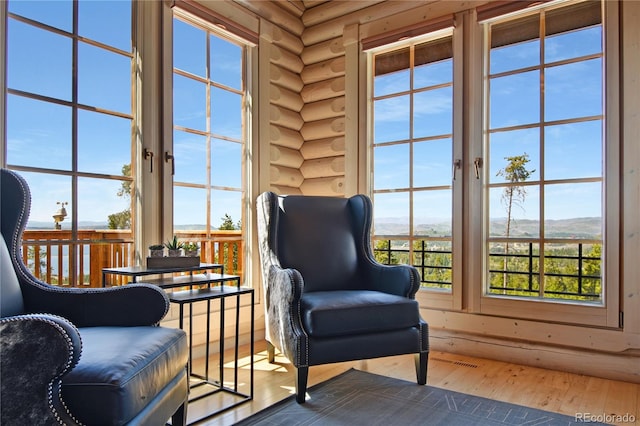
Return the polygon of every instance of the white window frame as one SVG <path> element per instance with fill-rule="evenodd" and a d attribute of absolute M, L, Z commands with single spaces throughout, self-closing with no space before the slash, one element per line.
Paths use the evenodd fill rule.
<path fill-rule="evenodd" d="M 371 49 L 367 51 L 367 123 L 367 141 L 373 141 L 374 113 L 373 90 L 374 68 L 374 55 L 446 37 L 451 37 L 453 46 L 453 93 L 452 154 L 453 164 L 451 165 L 452 177 L 451 189 L 452 193 L 452 233 L 451 237 L 452 255 L 451 263 L 452 271 L 451 291 L 443 291 L 438 289 L 422 288 L 416 296 L 422 306 L 436 309 L 461 310 L 463 305 L 462 292 L 463 274 L 462 249 L 463 245 L 462 234 L 463 217 L 462 213 L 463 191 L 463 181 L 462 170 L 454 165 L 459 160 L 462 165 L 463 147 L 463 123 L 462 118 L 463 104 L 462 100 L 463 45 L 462 29 L 456 26 L 431 32 L 424 35 Z M 367 155 L 368 181 L 366 186 L 368 194 L 373 198 L 374 191 L 373 184 L 373 154 L 374 144 L 368 143 L 366 151 Z M 410 228 L 410 235 L 399 238 L 409 240 L 409 259 L 413 258 L 413 242 L 421 238 L 414 236 Z M 410 216 L 414 210 L 410 207 Z M 413 224 L 412 215 L 409 224 Z M 410 161 L 414 159 L 411 154 Z M 412 185 L 410 191 L 414 191 Z"/>
<path fill-rule="evenodd" d="M 619 69 L 618 10 L 617 2 L 605 2 L 603 7 L 604 49 L 604 122 L 605 156 L 603 175 L 604 234 L 603 239 L 603 305 L 597 306 L 553 299 L 547 300 L 534 299 L 530 300 L 511 298 L 497 297 L 485 294 L 485 258 L 473 260 L 472 265 L 477 282 L 468 284 L 475 287 L 473 291 L 472 310 L 479 313 L 517 318 L 534 319 L 547 321 L 617 328 L 621 326 L 619 313 L 620 263 L 619 231 L 620 227 L 619 215 L 621 210 L 619 169 L 620 163 L 619 110 L 617 103 L 619 92 L 618 73 Z M 474 56 L 471 62 L 476 88 L 484 88 L 483 63 L 488 48 L 485 44 Z M 482 126 L 483 119 L 478 119 L 476 131 L 484 135 L 471 143 L 471 151 L 483 158 L 483 142 L 485 129 Z M 484 194 L 485 171 L 481 179 L 470 182 L 475 200 L 479 200 Z M 484 235 L 480 238 L 474 230 L 475 239 L 472 243 L 475 253 L 484 253 L 486 246 Z M 480 111 L 486 111 L 488 101 L 484 92 L 482 102 L 478 98 L 473 105 Z M 486 37 L 483 37 L 483 24 L 476 22 L 475 37 L 486 43 Z M 476 205 L 484 215 L 488 215 L 488 200 L 482 200 L 482 204 Z M 541 5 L 537 8 L 547 8 L 572 2 L 560 1 Z"/>

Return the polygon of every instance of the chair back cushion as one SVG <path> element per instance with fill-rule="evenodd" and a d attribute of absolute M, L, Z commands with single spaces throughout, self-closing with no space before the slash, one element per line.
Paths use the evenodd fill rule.
<path fill-rule="evenodd" d="M 0 233 L 0 317 L 4 317 L 18 315 L 24 313 L 24 303 L 21 288 L 6 244 L 3 236 Z"/>
<path fill-rule="evenodd" d="M 278 216 L 277 220 L 276 253 L 283 268 L 295 268 L 304 276 L 305 292 L 363 288 L 358 279 L 358 244 L 362 244 L 354 230 L 355 223 L 362 225 L 362 219 L 354 216 L 351 199 L 331 197 L 287 196 L 279 198 L 280 205 L 277 211 Z"/>

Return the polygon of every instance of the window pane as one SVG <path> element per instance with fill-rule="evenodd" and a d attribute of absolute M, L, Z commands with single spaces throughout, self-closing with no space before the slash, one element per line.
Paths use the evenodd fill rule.
<path fill-rule="evenodd" d="M 545 41 L 545 62 L 549 63 L 603 52 L 602 51 L 602 27 L 593 27 L 569 32 L 548 37 Z"/>
<path fill-rule="evenodd" d="M 131 163 L 131 120 L 101 113 L 79 110 L 78 115 L 78 171 L 116 175 L 120 174 L 123 165 Z"/>
<path fill-rule="evenodd" d="M 175 170 L 174 181 L 178 182 L 191 183 L 203 185 L 207 184 L 207 138 L 203 136 L 176 130 L 174 133 L 174 154 Z"/>
<path fill-rule="evenodd" d="M 505 174 L 505 170 L 509 166 L 510 158 L 525 156 L 529 161 L 524 164 L 524 169 L 529 172 L 527 181 L 538 180 L 540 175 L 540 163 L 539 159 L 540 145 L 540 134 L 539 129 L 535 128 L 527 129 L 491 133 L 489 137 L 489 179 L 491 183 L 505 182 L 509 180 Z"/>
<path fill-rule="evenodd" d="M 418 89 L 419 88 L 432 86 L 449 83 L 453 80 L 453 61 L 449 59 L 438 62 L 429 63 L 429 64 L 416 67 L 414 71 L 414 88 Z"/>
<path fill-rule="evenodd" d="M 414 143 L 413 150 L 413 187 L 421 187 L 445 185 L 450 185 L 452 177 L 451 173 L 453 161 L 452 156 L 452 140 L 447 138 Z"/>
<path fill-rule="evenodd" d="M 375 90 L 374 97 L 382 96 L 390 94 L 402 92 L 408 90 L 409 86 L 410 73 L 408 69 L 381 75 L 375 77 Z"/>
<path fill-rule="evenodd" d="M 602 59 L 597 59 L 548 68 L 545 73 L 545 117 L 547 121 L 598 115 L 603 114 Z"/>
<path fill-rule="evenodd" d="M 409 192 L 396 192 L 394 193 L 375 193 L 373 199 L 373 222 L 375 235 L 409 235 L 409 217 L 410 213 L 409 204 Z"/>
<path fill-rule="evenodd" d="M 410 97 L 406 95 L 374 101 L 374 143 L 402 140 L 406 140 L 409 138 L 410 122 L 410 109 L 409 107 Z"/>
<path fill-rule="evenodd" d="M 489 262 L 488 269 L 489 273 L 488 288 L 488 293 L 515 296 L 538 296 L 540 291 L 540 266 L 539 255 L 540 251 L 539 244 L 529 243 L 500 242 L 489 244 Z"/>
<path fill-rule="evenodd" d="M 205 189 L 183 187 L 174 185 L 173 193 L 174 225 L 174 229 L 179 230 L 202 230 L 206 229 L 206 217 L 207 193 Z"/>
<path fill-rule="evenodd" d="M 550 238 L 602 238 L 602 194 L 601 183 L 596 182 L 592 183 L 578 183 L 545 185 L 545 237 Z M 584 218 L 592 218 L 587 220 Z"/>
<path fill-rule="evenodd" d="M 20 172 L 20 175 L 25 178 L 29 186 L 31 194 L 31 209 L 28 221 L 27 228 L 54 229 L 54 225 L 53 214 L 62 207 L 59 203 L 70 203 L 64 207 L 69 214 L 62 223 L 62 229 L 71 229 L 71 204 L 72 199 L 71 184 L 71 177 L 67 176 L 25 172 Z"/>
<path fill-rule="evenodd" d="M 132 9 L 130 1 L 109 1 L 79 0 L 78 7 L 78 33 L 82 36 L 117 48 L 125 51 L 130 52 L 132 43 L 131 30 L 131 11 Z M 117 27 L 117 31 L 113 30 Z"/>
<path fill-rule="evenodd" d="M 490 73 L 493 74 L 525 68 L 527 67 L 539 65 L 539 40 L 533 40 L 531 41 L 509 45 L 498 48 L 492 49 L 491 54 L 491 63 Z"/>
<path fill-rule="evenodd" d="M 238 224 L 242 219 L 241 213 L 242 209 L 242 201 L 241 192 L 237 191 L 229 191 L 213 190 L 212 194 L 211 223 L 213 228 L 219 228 L 225 220 L 227 214 L 231 219 L 232 223 L 237 227 Z"/>
<path fill-rule="evenodd" d="M 203 30 L 188 24 L 178 19 L 174 19 L 173 50 L 173 66 L 179 69 L 201 77 L 206 77 L 206 32 Z"/>
<path fill-rule="evenodd" d="M 179 75 L 174 74 L 173 107 L 174 125 L 181 126 L 202 131 L 206 130 L 206 103 L 207 89 L 205 84 Z"/>
<path fill-rule="evenodd" d="M 540 89 L 539 72 L 527 72 L 493 79 L 490 82 L 490 128 L 492 129 L 534 123 L 540 120 L 540 98 L 539 93 Z"/>
<path fill-rule="evenodd" d="M 383 146 L 374 148 L 374 168 L 375 172 L 374 179 L 374 188 L 377 190 L 384 189 L 409 188 L 409 144 L 398 144 L 400 145 Z"/>
<path fill-rule="evenodd" d="M 126 221 L 118 218 L 118 216 L 130 216 L 130 210 L 131 204 L 130 197 L 118 195 L 122 187 L 122 182 L 115 180 L 87 178 L 78 178 L 78 224 L 80 228 L 90 227 L 92 229 L 109 229 L 109 220 L 110 218 L 117 223 L 126 225 L 122 229 L 131 229 L 129 220 L 128 227 Z"/>
<path fill-rule="evenodd" d="M 452 196 L 450 190 L 435 190 L 433 191 L 418 191 L 414 192 L 413 208 L 413 231 L 414 235 L 422 235 L 442 237 L 452 237 Z"/>
<path fill-rule="evenodd" d="M 214 134 L 229 137 L 238 140 L 242 139 L 242 97 L 241 95 L 214 87 L 211 87 L 211 132 Z"/>
<path fill-rule="evenodd" d="M 602 177 L 603 170 L 602 121 L 580 122 L 546 127 L 545 132 L 545 176 L 546 180 L 591 177 Z"/>
<path fill-rule="evenodd" d="M 242 145 L 238 143 L 217 139 L 213 139 L 211 149 L 212 181 L 212 185 L 217 186 L 222 186 L 232 188 L 242 188 Z"/>
<path fill-rule="evenodd" d="M 404 92 L 410 89 L 410 49 L 406 47 L 385 53 L 376 55 L 374 64 L 375 68 L 374 73 L 375 77 L 374 82 L 374 97 L 383 96 L 388 94 Z"/>
<path fill-rule="evenodd" d="M 9 0 L 8 7 L 9 12 L 64 30 L 68 32 L 72 32 L 72 18 L 73 2 L 70 0 L 59 0 L 55 1 L 43 0 L 39 1 L 27 0 Z"/>
<path fill-rule="evenodd" d="M 71 130 L 72 110 L 68 107 L 12 95 L 7 95 L 7 164 L 15 165 L 70 170 L 72 158 Z"/>
<path fill-rule="evenodd" d="M 414 98 L 414 138 L 452 134 L 452 130 L 453 112 L 452 113 L 453 103 L 452 99 L 453 93 L 452 87 L 438 89 L 415 93 Z"/>
<path fill-rule="evenodd" d="M 59 35 L 13 20 L 8 20 L 7 79 L 9 88 L 47 96 L 64 100 L 71 101 L 72 42 L 70 38 Z"/>
<path fill-rule="evenodd" d="M 539 211 L 540 199 L 538 186 L 526 185 L 515 186 L 491 188 L 489 195 L 490 209 L 490 219 L 489 224 L 491 237 L 528 238 L 536 238 L 540 236 L 540 226 Z"/>
<path fill-rule="evenodd" d="M 131 59 L 85 43 L 79 43 L 78 50 L 78 95 L 79 103 L 130 114 L 131 110 Z"/>
<path fill-rule="evenodd" d="M 241 73 L 242 67 L 242 48 L 239 46 L 228 41 L 212 35 L 210 38 L 210 59 L 211 80 L 238 90 L 242 90 L 242 77 Z"/>

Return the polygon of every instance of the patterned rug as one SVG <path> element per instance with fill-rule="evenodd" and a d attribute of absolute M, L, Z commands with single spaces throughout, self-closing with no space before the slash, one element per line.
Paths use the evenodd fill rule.
<path fill-rule="evenodd" d="M 487 426 L 492 425 L 575 425 L 584 423 L 577 421 L 574 417 L 468 395 L 429 386 L 419 386 L 415 383 L 351 369 L 342 374 L 310 388 L 308 392 L 310 397 L 305 404 L 297 404 L 292 396 L 236 424 L 241 426 L 258 425 L 350 425 L 382 426 L 399 425 Z M 593 425 L 602 425 L 602 423 L 589 423 Z"/>

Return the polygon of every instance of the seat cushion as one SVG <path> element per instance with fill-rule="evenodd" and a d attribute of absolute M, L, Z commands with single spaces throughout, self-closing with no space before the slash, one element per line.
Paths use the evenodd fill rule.
<path fill-rule="evenodd" d="M 420 320 L 418 303 L 414 300 L 399 296 L 376 291 L 364 290 L 338 290 L 334 291 L 322 291 L 305 293 L 301 298 L 303 327 L 309 335 L 316 338 L 380 332 L 402 329 L 417 326 Z"/>
<path fill-rule="evenodd" d="M 115 425 L 125 424 L 137 414 L 175 377 L 186 368 L 188 356 L 188 348 L 186 335 L 182 330 L 162 327 L 141 326 L 139 327 L 88 327 L 79 329 L 82 340 L 82 352 L 79 364 L 63 379 L 62 390 L 62 397 L 72 413 L 84 424 Z"/>

